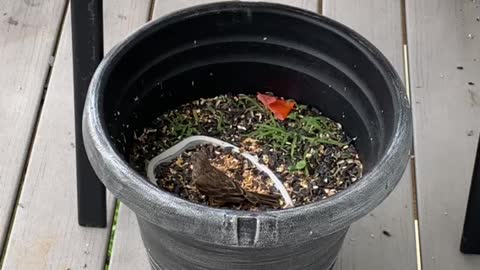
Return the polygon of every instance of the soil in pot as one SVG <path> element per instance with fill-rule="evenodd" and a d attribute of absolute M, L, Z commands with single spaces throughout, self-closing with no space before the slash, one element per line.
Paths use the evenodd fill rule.
<path fill-rule="evenodd" d="M 266 95 L 260 94 L 256 96 L 248 95 L 225 95 L 197 100 L 184 104 L 157 117 L 150 127 L 144 129 L 140 135 L 136 133 L 130 156 L 132 164 L 139 172 L 145 175 L 146 164 L 155 156 L 184 139 L 193 135 L 205 135 L 218 138 L 237 146 L 242 150 L 257 156 L 261 162 L 274 171 L 287 190 L 295 206 L 304 205 L 330 197 L 347 188 L 362 177 L 363 166 L 353 143 L 355 139 L 348 136 L 344 131 L 341 124 L 330 119 L 314 108 L 296 103 L 292 100 L 279 99 L 270 94 Z M 282 208 L 285 203 L 269 178 L 250 164 L 239 154 L 211 145 L 200 145 L 192 149 L 189 149 L 172 161 L 161 165 L 155 171 L 158 187 L 190 201 L 216 207 L 224 207 L 247 210 L 265 210 Z M 209 163 L 233 180 L 246 191 L 278 197 L 278 204 L 254 204 L 246 200 L 240 203 L 228 203 L 220 204 L 211 200 L 197 189 L 192 179 L 192 156 L 197 152 L 203 152 L 208 158 Z"/>

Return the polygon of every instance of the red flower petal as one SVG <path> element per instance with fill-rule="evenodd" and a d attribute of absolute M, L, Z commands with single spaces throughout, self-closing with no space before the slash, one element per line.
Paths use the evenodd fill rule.
<path fill-rule="evenodd" d="M 259 93 L 257 93 L 257 99 L 262 102 L 263 105 L 268 108 L 269 104 L 270 104 L 278 99 L 277 98 L 272 96 L 267 95 Z"/>
<path fill-rule="evenodd" d="M 274 114 L 276 118 L 283 121 L 287 118 L 290 112 L 293 108 L 295 104 L 296 103 L 292 102 L 281 100 L 277 100 L 269 104 L 269 108 Z"/>
<path fill-rule="evenodd" d="M 295 103 L 293 102 L 282 100 L 272 96 L 266 95 L 259 93 L 257 93 L 257 99 L 262 102 L 262 104 L 266 107 L 272 112 L 273 112 L 276 118 L 282 121 L 286 119 L 288 115 L 295 105 Z"/>

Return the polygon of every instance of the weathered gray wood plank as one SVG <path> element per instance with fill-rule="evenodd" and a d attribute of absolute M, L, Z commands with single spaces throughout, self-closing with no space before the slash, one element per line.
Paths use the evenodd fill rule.
<path fill-rule="evenodd" d="M 193 6 L 198 5 L 216 2 L 220 2 L 223 0 L 156 0 L 155 3 L 153 15 L 153 19 L 157 18 L 175 11 Z"/>
<path fill-rule="evenodd" d="M 4 243 L 15 202 L 19 185 L 21 181 L 23 168 L 27 154 L 43 91 L 43 86 L 48 72 L 50 57 L 53 52 L 67 0 L 22 1 L 16 0 L 1 0 L 0 6 L 0 127 L 0 250 Z"/>
<path fill-rule="evenodd" d="M 6 253 L 3 269 L 103 269 L 110 229 L 82 228 L 77 223 L 75 171 L 75 159 L 72 72 L 71 35 L 70 15 L 66 19 L 57 56 L 53 70 L 32 151 L 30 161 L 13 226 Z M 118 40 L 147 19 L 149 0 L 106 0 L 104 5 L 105 15 L 105 24 L 106 48 L 111 47 L 114 40 Z M 111 222 L 111 213 L 114 199 L 109 197 L 109 222 Z"/>
<path fill-rule="evenodd" d="M 406 0 L 406 7 L 412 93 L 412 101 L 414 117 L 417 187 L 423 266 L 423 270 L 448 270 L 452 269 L 465 270 L 480 269 L 480 256 L 464 256 L 459 251 L 459 247 L 478 136 L 480 129 L 480 10 L 480 1 L 464 0 Z M 476 85 L 468 85 L 471 81 Z"/>
<path fill-rule="evenodd" d="M 411 196 L 406 192 L 411 191 L 411 179 L 410 175 L 412 167 L 408 166 L 406 172 L 397 188 L 383 203 L 367 216 L 353 224 L 347 236 L 341 253 L 339 257 L 338 264 L 336 269 L 341 270 L 365 269 L 374 270 L 410 270 L 417 269 L 415 246 L 414 229 Z"/>
<path fill-rule="evenodd" d="M 314 12 L 318 12 L 319 5 L 319 1 L 317 0 L 260 0 L 262 1 L 256 0 L 242 0 L 240 1 L 247 2 L 267 2 L 276 3 L 293 6 L 302 8 Z"/>
<path fill-rule="evenodd" d="M 387 269 L 392 270 L 405 270 L 416 269 L 416 263 L 414 231 L 411 171 L 409 166 L 403 178 L 393 193 L 377 208 L 369 215 L 352 225 L 351 229 L 347 237 L 337 265 L 337 269 L 348 270 L 358 269 L 381 270 Z M 341 22 L 357 31 L 368 39 L 383 52 L 392 63 L 400 75 L 404 75 L 403 56 L 402 22 L 400 1 L 370 0 L 323 0 L 323 14 Z M 385 236 L 384 231 L 392 236 Z"/>
<path fill-rule="evenodd" d="M 146 251 L 143 245 L 141 238 L 136 216 L 127 206 L 121 204 L 116 230 L 113 247 L 111 263 L 109 269 L 114 270 L 146 269 L 149 269 L 150 265 L 148 261 Z"/>

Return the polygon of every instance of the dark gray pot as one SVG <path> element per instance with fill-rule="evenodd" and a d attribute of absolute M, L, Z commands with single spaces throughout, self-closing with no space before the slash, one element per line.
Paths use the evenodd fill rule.
<path fill-rule="evenodd" d="M 383 201 L 397 184 L 407 164 L 412 132 L 409 105 L 401 80 L 383 55 L 370 43 L 347 27 L 324 17 L 298 9 L 279 5 L 231 2 L 196 7 L 175 13 L 146 25 L 110 51 L 97 70 L 91 84 L 84 113 L 84 140 L 90 160 L 101 180 L 112 193 L 137 214 L 144 242 L 154 269 L 176 270 L 209 269 L 310 269 L 325 270 L 332 267 L 350 224 L 365 215 Z M 313 105 L 329 116 L 342 122 L 347 131 L 358 138 L 356 145 L 364 161 L 366 172 L 363 179 L 345 191 L 323 201 L 294 209 L 255 213 L 211 208 L 186 201 L 152 186 L 146 179 L 131 168 L 125 158 L 125 150 L 130 146 L 133 131 L 145 127 L 163 111 L 193 99 L 229 92 L 252 92 L 270 90 L 280 95 Z"/>

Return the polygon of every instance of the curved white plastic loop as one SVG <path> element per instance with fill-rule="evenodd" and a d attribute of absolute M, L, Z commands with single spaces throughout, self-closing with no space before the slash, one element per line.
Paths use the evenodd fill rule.
<path fill-rule="evenodd" d="M 222 147 L 223 148 L 231 148 L 232 151 L 238 153 L 255 165 L 259 170 L 267 174 L 274 184 L 277 189 L 281 194 L 285 202 L 284 208 L 294 207 L 292 200 L 283 184 L 273 172 L 266 166 L 259 162 L 258 158 L 246 152 L 241 151 L 238 147 L 224 141 L 212 137 L 201 135 L 197 135 L 195 136 L 191 136 L 183 140 L 151 159 L 147 166 L 147 178 L 154 184 L 156 184 L 155 169 L 158 165 L 168 162 L 177 157 L 187 149 L 198 145 L 207 143 Z"/>

